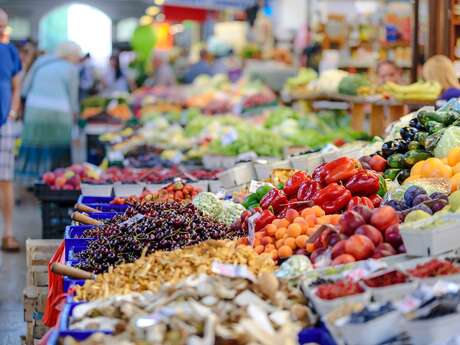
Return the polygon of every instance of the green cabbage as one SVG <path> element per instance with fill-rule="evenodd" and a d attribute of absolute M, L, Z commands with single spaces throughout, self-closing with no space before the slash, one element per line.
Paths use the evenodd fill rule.
<path fill-rule="evenodd" d="M 444 130 L 444 133 L 438 142 L 434 150 L 435 157 L 441 158 L 446 157 L 451 149 L 460 146 L 460 127 L 452 126 Z"/>

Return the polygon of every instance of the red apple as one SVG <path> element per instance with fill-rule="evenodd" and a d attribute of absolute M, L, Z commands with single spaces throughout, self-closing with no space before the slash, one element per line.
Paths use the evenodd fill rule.
<path fill-rule="evenodd" d="M 372 225 L 382 232 L 390 226 L 395 224 L 399 224 L 399 217 L 396 211 L 392 207 L 388 206 L 384 206 L 373 210 L 370 222 Z"/>
<path fill-rule="evenodd" d="M 332 266 L 344 264 L 355 262 L 356 260 L 352 255 L 348 254 L 341 254 L 333 260 L 331 264 Z"/>
<path fill-rule="evenodd" d="M 376 247 L 374 255 L 374 256 L 377 254 L 381 255 L 378 257 L 384 257 L 391 256 L 396 254 L 396 250 L 394 249 L 392 245 L 386 242 L 384 242 L 382 243 Z"/>
<path fill-rule="evenodd" d="M 285 218 L 289 220 L 291 222 L 293 222 L 296 217 L 299 217 L 299 214 L 297 210 L 293 209 L 289 209 L 286 211 L 286 215 Z"/>
<path fill-rule="evenodd" d="M 66 183 L 66 181 L 67 181 L 65 177 L 61 175 L 62 176 L 57 177 L 55 180 L 55 185 L 58 189 L 63 187 Z"/>
<path fill-rule="evenodd" d="M 64 190 L 73 190 L 75 189 L 73 185 L 69 184 L 66 183 L 62 188 Z"/>
<path fill-rule="evenodd" d="M 368 207 L 364 205 L 356 205 L 352 207 L 351 210 L 352 211 L 356 212 L 362 216 L 365 222 L 365 223 L 369 223 L 372 214 L 372 210 Z"/>
<path fill-rule="evenodd" d="M 339 256 L 346 253 L 345 248 L 345 246 L 346 240 L 341 240 L 335 244 L 332 248 L 331 254 L 331 258 L 334 259 Z"/>
<path fill-rule="evenodd" d="M 371 239 L 375 246 L 376 246 L 380 245 L 383 241 L 383 237 L 380 231 L 371 225 L 365 224 L 356 229 L 355 234 L 358 234 L 363 235 Z"/>
<path fill-rule="evenodd" d="M 64 175 L 65 171 L 66 173 L 66 169 L 62 168 L 58 168 L 54 170 L 54 174 L 57 176 L 61 176 Z"/>
<path fill-rule="evenodd" d="M 346 235 L 349 236 L 354 235 L 355 229 L 364 224 L 365 224 L 365 222 L 363 218 L 359 213 L 352 211 L 347 211 L 342 214 L 342 215 L 339 220 L 340 232 Z"/>
<path fill-rule="evenodd" d="M 353 235 L 346 241 L 345 246 L 346 253 L 351 255 L 357 260 L 362 260 L 371 257 L 374 252 L 375 247 L 372 241 L 367 237 L 363 235 Z"/>
<path fill-rule="evenodd" d="M 385 233 L 385 241 L 391 244 L 394 248 L 398 248 L 399 246 L 403 244 L 399 229 L 399 224 L 394 224 L 386 229 L 384 235 Z"/>
<path fill-rule="evenodd" d="M 42 178 L 43 182 L 50 186 L 54 185 L 56 177 L 53 172 L 46 172 L 43 176 Z"/>

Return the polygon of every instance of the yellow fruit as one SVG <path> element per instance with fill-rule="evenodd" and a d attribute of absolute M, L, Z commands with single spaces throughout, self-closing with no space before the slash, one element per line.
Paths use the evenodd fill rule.
<path fill-rule="evenodd" d="M 448 154 L 447 159 L 448 164 L 453 167 L 454 166 L 458 163 L 460 162 L 460 147 L 456 147 L 452 149 L 451 149 Z"/>
<path fill-rule="evenodd" d="M 449 181 L 451 186 L 451 192 L 457 191 L 459 189 L 460 185 L 460 173 L 458 173 L 451 177 Z"/>
<path fill-rule="evenodd" d="M 412 167 L 410 174 L 411 176 L 416 175 L 421 175 L 422 168 L 426 161 L 427 160 L 423 160 L 418 162 Z"/>
<path fill-rule="evenodd" d="M 421 169 L 421 173 L 422 177 L 429 178 L 447 178 L 452 176 L 452 168 L 449 166 L 443 163 L 440 159 L 434 158 L 429 158 L 422 167 Z"/>
<path fill-rule="evenodd" d="M 422 178 L 421 175 L 417 174 L 415 175 L 411 174 L 404 182 L 405 183 L 411 182 L 418 179 Z"/>
<path fill-rule="evenodd" d="M 455 166 L 454 165 L 452 169 L 453 171 L 454 176 L 455 174 L 460 173 L 460 163 L 457 163 Z"/>

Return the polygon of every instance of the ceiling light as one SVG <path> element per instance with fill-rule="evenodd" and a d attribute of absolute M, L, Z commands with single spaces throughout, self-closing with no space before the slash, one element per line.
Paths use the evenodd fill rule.
<path fill-rule="evenodd" d="M 154 3 L 159 6 L 163 5 L 165 2 L 165 0 L 154 0 Z"/>
<path fill-rule="evenodd" d="M 146 14 L 150 16 L 154 16 L 158 14 L 160 11 L 161 10 L 157 7 L 155 6 L 151 6 L 147 8 L 145 12 L 146 12 Z"/>
<path fill-rule="evenodd" d="M 139 21 L 139 25 L 144 26 L 152 24 L 153 20 L 151 16 L 147 16 L 145 15 L 141 17 L 140 17 Z"/>

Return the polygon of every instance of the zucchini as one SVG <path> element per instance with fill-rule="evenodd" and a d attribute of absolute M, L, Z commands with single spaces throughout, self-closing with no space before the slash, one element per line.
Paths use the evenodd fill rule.
<path fill-rule="evenodd" d="M 419 150 L 423 150 L 424 148 L 424 146 L 420 143 L 417 141 L 411 141 L 408 145 L 408 150 L 410 151 Z"/>
<path fill-rule="evenodd" d="M 405 157 L 403 154 L 399 153 L 394 153 L 396 154 L 392 154 L 391 156 L 387 158 L 387 162 L 390 167 L 400 169 L 405 167 Z"/>
<path fill-rule="evenodd" d="M 419 150 L 412 150 L 414 151 L 409 151 L 404 155 L 405 160 L 405 164 L 409 166 L 412 166 L 418 162 L 418 161 L 425 160 L 431 157 L 431 156 L 432 155 L 427 152 Z"/>

